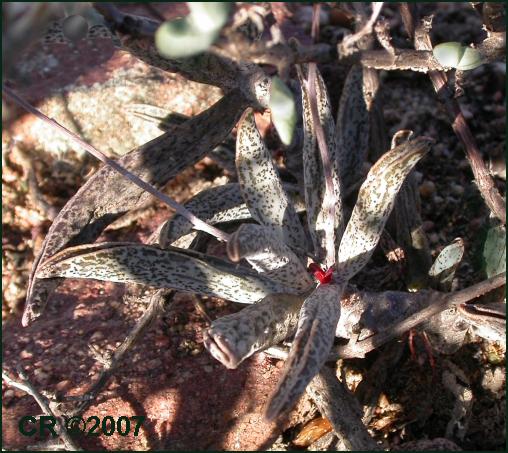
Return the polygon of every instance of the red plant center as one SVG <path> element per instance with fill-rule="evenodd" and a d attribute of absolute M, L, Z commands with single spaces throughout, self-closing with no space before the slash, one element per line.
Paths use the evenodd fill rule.
<path fill-rule="evenodd" d="M 316 263 L 311 263 L 308 267 L 308 269 L 320 283 L 321 284 L 325 284 L 330 283 L 332 278 L 333 272 L 333 267 L 331 267 L 325 271 Z"/>

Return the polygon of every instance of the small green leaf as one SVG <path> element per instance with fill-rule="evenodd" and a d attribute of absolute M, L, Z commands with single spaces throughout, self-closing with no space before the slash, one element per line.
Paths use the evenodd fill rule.
<path fill-rule="evenodd" d="M 491 228 L 488 232 L 483 251 L 483 257 L 485 261 L 485 270 L 488 278 L 497 275 L 506 271 L 506 231 L 503 225 Z"/>
<path fill-rule="evenodd" d="M 206 51 L 214 41 L 218 35 L 218 31 L 214 30 L 207 33 L 203 33 L 194 27 L 188 18 L 182 18 L 172 21 L 163 23 L 157 30 L 155 34 L 155 43 L 159 52 L 163 57 L 170 58 L 183 58 L 192 56 Z"/>
<path fill-rule="evenodd" d="M 464 243 L 461 238 L 457 238 L 442 250 L 434 262 L 428 273 L 430 277 L 432 277 L 441 284 L 446 284 L 451 282 L 455 274 L 455 272 L 462 259 L 464 252 Z"/>
<path fill-rule="evenodd" d="M 271 110 L 272 121 L 282 141 L 285 145 L 289 145 L 291 143 L 296 123 L 296 110 L 294 98 L 291 92 L 281 79 L 273 76 L 270 91 L 270 97 L 269 106 Z"/>
<path fill-rule="evenodd" d="M 187 2 L 190 12 L 189 21 L 195 29 L 203 33 L 208 33 L 220 30 L 226 23 L 229 15 L 230 5 L 228 2 Z"/>
<path fill-rule="evenodd" d="M 470 70 L 480 66 L 483 62 L 480 52 L 476 49 L 467 46 L 463 46 L 460 42 L 447 42 L 435 46 L 433 50 L 433 54 L 436 59 L 442 66 L 455 68 L 461 70 Z"/>

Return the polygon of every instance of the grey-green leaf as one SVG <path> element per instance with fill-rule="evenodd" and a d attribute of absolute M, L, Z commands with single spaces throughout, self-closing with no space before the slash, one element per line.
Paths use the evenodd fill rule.
<path fill-rule="evenodd" d="M 253 112 L 250 108 L 245 114 L 238 130 L 236 164 L 242 195 L 254 219 L 263 225 L 273 227 L 281 239 L 295 251 L 307 249 L 305 233 L 292 203 L 283 187 L 271 157 L 255 124 Z M 297 254 L 303 257 L 303 252 Z"/>
<path fill-rule="evenodd" d="M 204 332 L 204 342 L 205 346 L 212 356 L 228 368 L 234 369 L 244 360 L 256 352 L 279 343 L 293 334 L 296 329 L 299 313 L 304 297 L 285 294 L 272 294 L 234 314 L 225 316 L 214 321 L 209 329 Z"/>
<path fill-rule="evenodd" d="M 506 272 L 506 231 L 505 226 L 500 225 L 492 228 L 488 231 L 483 252 L 483 256 L 485 263 L 485 270 L 488 278 Z"/>
<path fill-rule="evenodd" d="M 164 250 L 154 246 L 134 243 L 104 243 L 69 248 L 54 256 L 40 266 L 36 275 L 37 278 L 52 278 L 56 277 L 81 278 L 126 283 L 136 283 L 158 288 L 169 288 L 223 298 L 242 303 L 253 303 L 272 293 L 297 293 L 293 288 L 288 288 L 250 270 L 219 259 L 191 251 L 172 248 Z"/>
<path fill-rule="evenodd" d="M 48 295 L 55 285 L 43 282 L 39 287 L 33 276 L 39 264 L 67 246 L 93 241 L 98 237 L 105 227 L 130 210 L 143 205 L 150 195 L 106 165 L 87 181 L 62 209 L 51 226 L 38 255 L 35 259 L 30 280 L 23 322 L 24 326 L 41 314 Z M 162 135 L 132 151 L 120 159 L 119 163 L 125 168 L 156 187 L 160 188 L 187 166 L 196 162 L 220 143 L 225 140 L 248 103 L 239 91 L 233 90 L 210 108 L 186 122 L 185 126 Z"/>
<path fill-rule="evenodd" d="M 291 287 L 298 291 L 306 291 L 315 283 L 304 266 L 296 255 L 280 238 L 272 228 L 253 224 L 242 224 L 231 237 L 227 245 L 228 257 L 235 262 L 245 259 L 258 271 L 267 277 L 286 286 Z"/>
<path fill-rule="evenodd" d="M 160 54 L 164 57 L 178 59 L 187 57 L 191 57 L 206 51 L 213 43 L 218 36 L 218 30 L 213 30 L 204 32 L 196 28 L 188 18 L 182 18 L 163 23 L 157 30 L 155 34 L 155 44 Z"/>
<path fill-rule="evenodd" d="M 302 69 L 297 66 L 297 71 L 300 81 L 302 92 L 303 123 L 304 131 L 303 162 L 305 198 L 307 209 L 307 221 L 314 248 L 314 254 L 320 261 L 325 258 L 326 240 L 325 234 L 328 210 L 324 204 L 325 190 L 325 183 L 323 165 L 317 143 L 316 133 L 311 111 L 309 90 Z M 337 165 L 338 145 L 329 97 L 322 76 L 316 68 L 316 96 L 319 119 L 324 132 L 330 158 L 332 165 L 331 172 L 333 181 L 335 205 L 335 217 L 334 221 L 335 237 L 335 243 L 341 238 L 343 227 L 343 213 L 341 191 L 341 184 Z"/>
<path fill-rule="evenodd" d="M 353 65 L 349 72 L 344 85 L 340 100 L 336 128 L 338 139 L 338 164 L 341 180 L 345 188 L 349 187 L 357 181 L 362 172 L 362 167 L 367 157 L 370 131 L 370 126 L 369 113 L 365 99 L 363 89 L 363 69 L 361 65 Z"/>
<path fill-rule="evenodd" d="M 282 413 L 290 409 L 305 390 L 306 386 L 319 371 L 326 360 L 334 340 L 336 326 L 340 316 L 340 299 L 344 289 L 343 285 L 326 284 L 318 286 L 314 292 L 305 300 L 301 310 L 296 334 L 285 366 L 285 370 L 276 390 L 272 396 L 266 411 L 266 418 L 272 420 Z"/>
<path fill-rule="evenodd" d="M 270 90 L 270 97 L 269 106 L 271 113 L 272 121 L 278 133 L 281 140 L 285 145 L 289 145 L 291 143 L 297 118 L 295 103 L 292 93 L 289 89 L 279 77 L 276 76 L 272 78 Z"/>
<path fill-rule="evenodd" d="M 348 280 L 361 270 L 369 260 L 380 238 L 383 229 L 394 205 L 395 198 L 405 178 L 420 158 L 429 151 L 431 143 L 430 139 L 421 137 L 404 143 L 394 148 L 383 155 L 370 170 L 365 181 L 360 188 L 358 198 L 340 245 L 337 260 L 337 268 L 339 279 Z"/>
<path fill-rule="evenodd" d="M 429 276 L 433 278 L 438 283 L 441 285 L 451 283 L 456 270 L 460 263 L 464 254 L 464 243 L 461 238 L 457 238 L 442 250 L 434 262 L 429 271 Z"/>

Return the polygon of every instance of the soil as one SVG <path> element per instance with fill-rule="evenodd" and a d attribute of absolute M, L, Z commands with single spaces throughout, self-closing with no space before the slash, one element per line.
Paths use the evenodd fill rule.
<path fill-rule="evenodd" d="M 36 388 L 68 397 L 85 394 L 102 368 L 89 346 L 97 346 L 101 352 L 113 351 L 144 311 L 148 299 L 128 296 L 125 286 L 87 280 L 67 280 L 50 299 L 44 316 L 26 329 L 20 323 L 30 268 L 55 214 L 99 166 L 31 116 L 10 105 L 2 137 L 2 227 L 3 363 L 10 371 L 21 365 Z M 139 436 L 81 437 L 76 441 L 86 450 L 215 450 L 294 449 L 292 442 L 311 419 L 319 415 L 312 401 L 305 396 L 285 421 L 270 425 L 262 417 L 263 409 L 281 374 L 283 363 L 260 353 L 245 361 L 237 370 L 225 370 L 203 347 L 201 331 L 208 326 L 207 318 L 195 307 L 198 299 L 212 319 L 242 309 L 238 305 L 218 299 L 178 294 L 163 318 L 155 321 L 84 416 L 146 416 Z M 395 354 L 371 410 L 369 430 L 384 449 L 425 448 L 415 442 L 439 439 L 466 450 L 505 450 L 505 358 L 500 346 L 469 334 L 463 347 L 449 356 L 433 351 L 435 366 L 431 368 L 421 336 L 416 338 L 417 358 L 413 357 L 404 338 L 369 354 L 366 359 L 342 361 L 339 366 L 349 388 L 354 392 L 382 354 Z M 34 45 L 26 51 L 18 63 L 21 72 L 30 77 L 19 94 L 111 156 L 122 154 L 162 133 L 155 125 L 138 122 L 125 113 L 125 104 L 147 104 L 192 116 L 219 100 L 221 91 L 149 67 L 110 46 L 84 40 L 77 49 L 66 44 Z M 456 290 L 485 279 L 481 251 L 492 220 L 476 186 L 462 146 L 453 132 L 426 74 L 393 71 L 381 73 L 381 93 L 387 137 L 404 128 L 437 140 L 430 153 L 415 169 L 421 200 L 421 215 L 433 257 L 458 236 L 464 240 L 466 252 L 452 285 Z M 503 161 L 505 142 L 505 63 L 486 64 L 466 74 L 460 104 L 486 163 Z M 480 18 L 467 2 L 456 4 L 424 4 L 425 13 L 435 12 L 432 41 L 480 42 L 484 36 Z M 2 436 L 4 449 L 23 449 L 47 439 L 21 436 L 18 429 L 19 417 L 41 413 L 32 397 L 2 384 Z M 172 214 L 164 205 L 155 202 L 109 227 L 98 241 L 147 241 L 155 229 Z M 164 190 L 180 203 L 209 187 L 231 181 L 235 177 L 207 158 L 179 174 Z M 379 249 L 372 262 L 353 282 L 364 290 L 405 290 L 399 271 Z M 333 102 L 337 106 L 344 75 L 332 64 L 320 66 Z M 452 389 L 470 389 L 473 398 L 460 427 L 451 424 L 459 399 Z M 384 8 L 397 47 L 408 47 L 397 10 L 391 6 Z M 342 30 L 336 15 L 331 13 L 321 31 L 322 41 L 336 39 Z M 257 118 L 276 158 L 283 152 L 265 115 Z M 157 9 L 167 19 L 186 12 L 172 4 Z M 308 17 L 308 6 L 297 4 L 290 9 L 300 17 Z M 130 5 L 132 12 L 150 16 L 146 7 Z M 496 185 L 504 197 L 505 180 L 495 177 Z M 215 254 L 225 253 L 217 243 L 207 246 Z M 456 387 L 448 385 L 445 376 L 456 376 Z M 301 22 L 291 26 L 303 34 Z"/>

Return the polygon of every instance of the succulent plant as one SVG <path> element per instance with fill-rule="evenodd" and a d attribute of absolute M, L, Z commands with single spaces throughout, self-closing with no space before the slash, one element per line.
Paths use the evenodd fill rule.
<path fill-rule="evenodd" d="M 428 137 L 410 140 L 386 152 L 371 169 L 359 192 L 357 201 L 347 225 L 342 208 L 340 171 L 345 159 L 355 160 L 343 150 L 339 152 L 338 139 L 324 82 L 317 71 L 314 81 L 319 122 L 324 131 L 330 159 L 328 164 L 320 162 L 309 87 L 301 71 L 304 120 L 304 177 L 307 230 L 303 225 L 256 127 L 252 108 L 243 113 L 237 136 L 236 164 L 243 203 L 238 198 L 230 197 L 239 187 L 223 189 L 222 202 L 215 213 L 219 221 L 218 211 L 227 212 L 226 217 L 235 220 L 245 216 L 244 204 L 250 215 L 258 224 L 243 224 L 229 238 L 226 251 L 234 263 L 245 259 L 253 269 L 188 250 L 166 245 L 182 236 L 173 233 L 170 239 L 161 235 L 159 246 L 127 243 L 107 243 L 69 247 L 41 261 L 34 275 L 35 283 L 58 277 L 89 278 L 119 282 L 136 282 L 159 288 L 170 288 L 221 297 L 241 303 L 257 303 L 247 310 L 241 319 L 247 318 L 249 309 L 257 315 L 252 318 L 258 322 L 260 313 L 268 312 L 257 325 L 266 338 L 256 338 L 257 344 L 249 344 L 249 338 L 242 338 L 242 323 L 226 337 L 221 330 L 219 319 L 209 330 L 206 343 L 213 355 L 228 366 L 234 367 L 253 352 L 287 338 L 296 332 L 284 375 L 267 411 L 268 417 L 273 418 L 291 406 L 326 360 L 338 328 L 351 329 L 338 322 L 341 317 L 341 299 L 350 279 L 366 265 L 372 255 L 405 177 L 417 162 L 431 147 Z M 222 120 L 223 128 L 213 136 L 220 142 L 236 120 L 239 109 L 227 108 L 228 94 L 218 107 L 209 110 L 231 112 L 229 122 Z M 333 203 L 336 208 L 333 219 L 327 218 L 329 211 L 323 201 L 326 190 L 326 164 L 331 166 Z M 69 216 L 63 215 L 54 225 L 46 241 L 44 252 L 50 254 L 55 248 L 56 232 L 68 227 Z M 69 202 L 71 207 L 84 196 L 90 196 L 100 176 L 90 182 Z M 179 219 L 175 217 L 160 233 L 174 232 Z M 168 177 L 169 171 L 157 168 L 152 178 Z M 318 260 L 311 266 L 314 276 L 307 269 L 309 255 Z M 332 231 L 331 254 L 327 234 Z M 187 233 L 189 229 L 180 229 L 180 235 Z M 325 269 L 319 269 L 326 258 Z M 143 174 L 149 175 L 145 164 Z M 137 190 L 132 198 L 141 196 Z M 167 138 L 155 139 L 160 143 Z M 124 202 L 122 209 L 130 207 Z M 115 190 L 115 196 L 123 191 Z"/>

